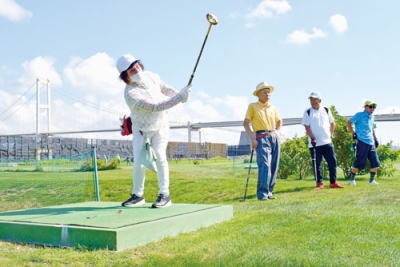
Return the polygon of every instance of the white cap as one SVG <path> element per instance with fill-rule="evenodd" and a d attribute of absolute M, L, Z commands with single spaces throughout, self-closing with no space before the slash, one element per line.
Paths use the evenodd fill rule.
<path fill-rule="evenodd" d="M 133 62 L 137 61 L 133 56 L 129 54 L 126 54 L 122 56 L 118 59 L 116 66 L 119 72 L 120 73 L 121 73 L 129 68 L 129 67 Z"/>
<path fill-rule="evenodd" d="M 309 97 L 310 98 L 315 98 L 320 100 L 321 99 L 321 95 L 320 92 L 316 91 L 315 91 L 311 92 L 311 93 Z"/>

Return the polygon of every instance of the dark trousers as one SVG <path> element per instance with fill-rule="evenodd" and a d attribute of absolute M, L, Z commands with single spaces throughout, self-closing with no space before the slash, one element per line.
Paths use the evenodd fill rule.
<path fill-rule="evenodd" d="M 371 169 L 375 168 L 380 166 L 380 163 L 378 155 L 376 149 L 375 145 L 369 145 L 359 140 L 358 139 L 356 146 L 356 157 L 355 161 L 353 165 L 354 168 L 363 169 L 365 168 L 367 159 L 370 161 L 370 165 Z"/>
<path fill-rule="evenodd" d="M 336 156 L 333 145 L 332 143 L 324 145 L 315 147 L 316 148 L 309 148 L 312 159 L 313 166 L 314 178 L 316 175 L 317 179 L 316 183 L 322 183 L 323 180 L 321 168 L 322 156 L 325 159 L 328 165 L 329 171 L 330 183 L 332 184 L 336 182 L 336 177 L 337 179 L 336 173 L 337 173 L 336 169 L 337 167 Z M 314 156 L 314 149 L 315 151 L 315 159 Z M 315 161 L 316 167 L 314 164 L 314 159 Z M 316 170 L 317 173 L 315 173 L 315 168 Z"/>

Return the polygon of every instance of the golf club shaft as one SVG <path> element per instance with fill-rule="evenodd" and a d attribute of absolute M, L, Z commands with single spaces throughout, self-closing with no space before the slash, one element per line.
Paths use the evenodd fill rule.
<path fill-rule="evenodd" d="M 248 172 L 246 182 L 245 190 L 243 200 L 244 202 L 246 199 L 247 193 L 248 183 L 250 175 L 251 167 L 254 151 L 254 149 L 252 149 L 251 154 L 250 161 L 248 169 Z"/>
<path fill-rule="evenodd" d="M 208 30 L 203 43 L 198 57 L 193 71 L 189 80 L 188 85 L 191 85 L 196 70 L 201 56 L 207 40 L 208 39 L 208 35 L 211 29 L 212 25 L 210 22 Z"/>
<path fill-rule="evenodd" d="M 313 147 L 313 157 L 314 173 L 316 183 L 318 183 L 317 174 L 316 159 L 316 149 L 317 148 Z"/>
<path fill-rule="evenodd" d="M 356 140 L 354 148 L 355 154 L 355 159 L 357 155 L 357 146 L 358 140 Z"/>

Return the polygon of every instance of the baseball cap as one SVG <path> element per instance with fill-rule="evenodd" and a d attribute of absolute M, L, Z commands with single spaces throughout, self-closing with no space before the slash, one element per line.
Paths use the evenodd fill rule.
<path fill-rule="evenodd" d="M 376 102 L 375 102 L 371 100 L 366 100 L 364 104 L 364 106 L 374 105 L 377 106 Z"/>
<path fill-rule="evenodd" d="M 321 99 L 321 95 L 320 92 L 316 91 L 315 91 L 311 92 L 311 93 L 309 97 L 310 98 L 315 98 L 320 100 Z"/>
<path fill-rule="evenodd" d="M 133 56 L 129 54 L 126 54 L 122 56 L 118 59 L 116 66 L 119 72 L 120 73 L 121 73 L 129 68 L 130 65 L 136 61 L 139 61 L 133 57 Z"/>

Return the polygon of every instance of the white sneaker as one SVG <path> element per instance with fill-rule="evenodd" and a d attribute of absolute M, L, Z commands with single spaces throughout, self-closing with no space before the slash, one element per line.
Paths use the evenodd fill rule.
<path fill-rule="evenodd" d="M 350 180 L 349 184 L 352 185 L 356 186 L 354 185 L 356 185 L 356 181 L 354 180 Z"/>
<path fill-rule="evenodd" d="M 380 184 L 374 180 L 373 181 L 368 183 L 370 185 L 371 185 Z"/>

